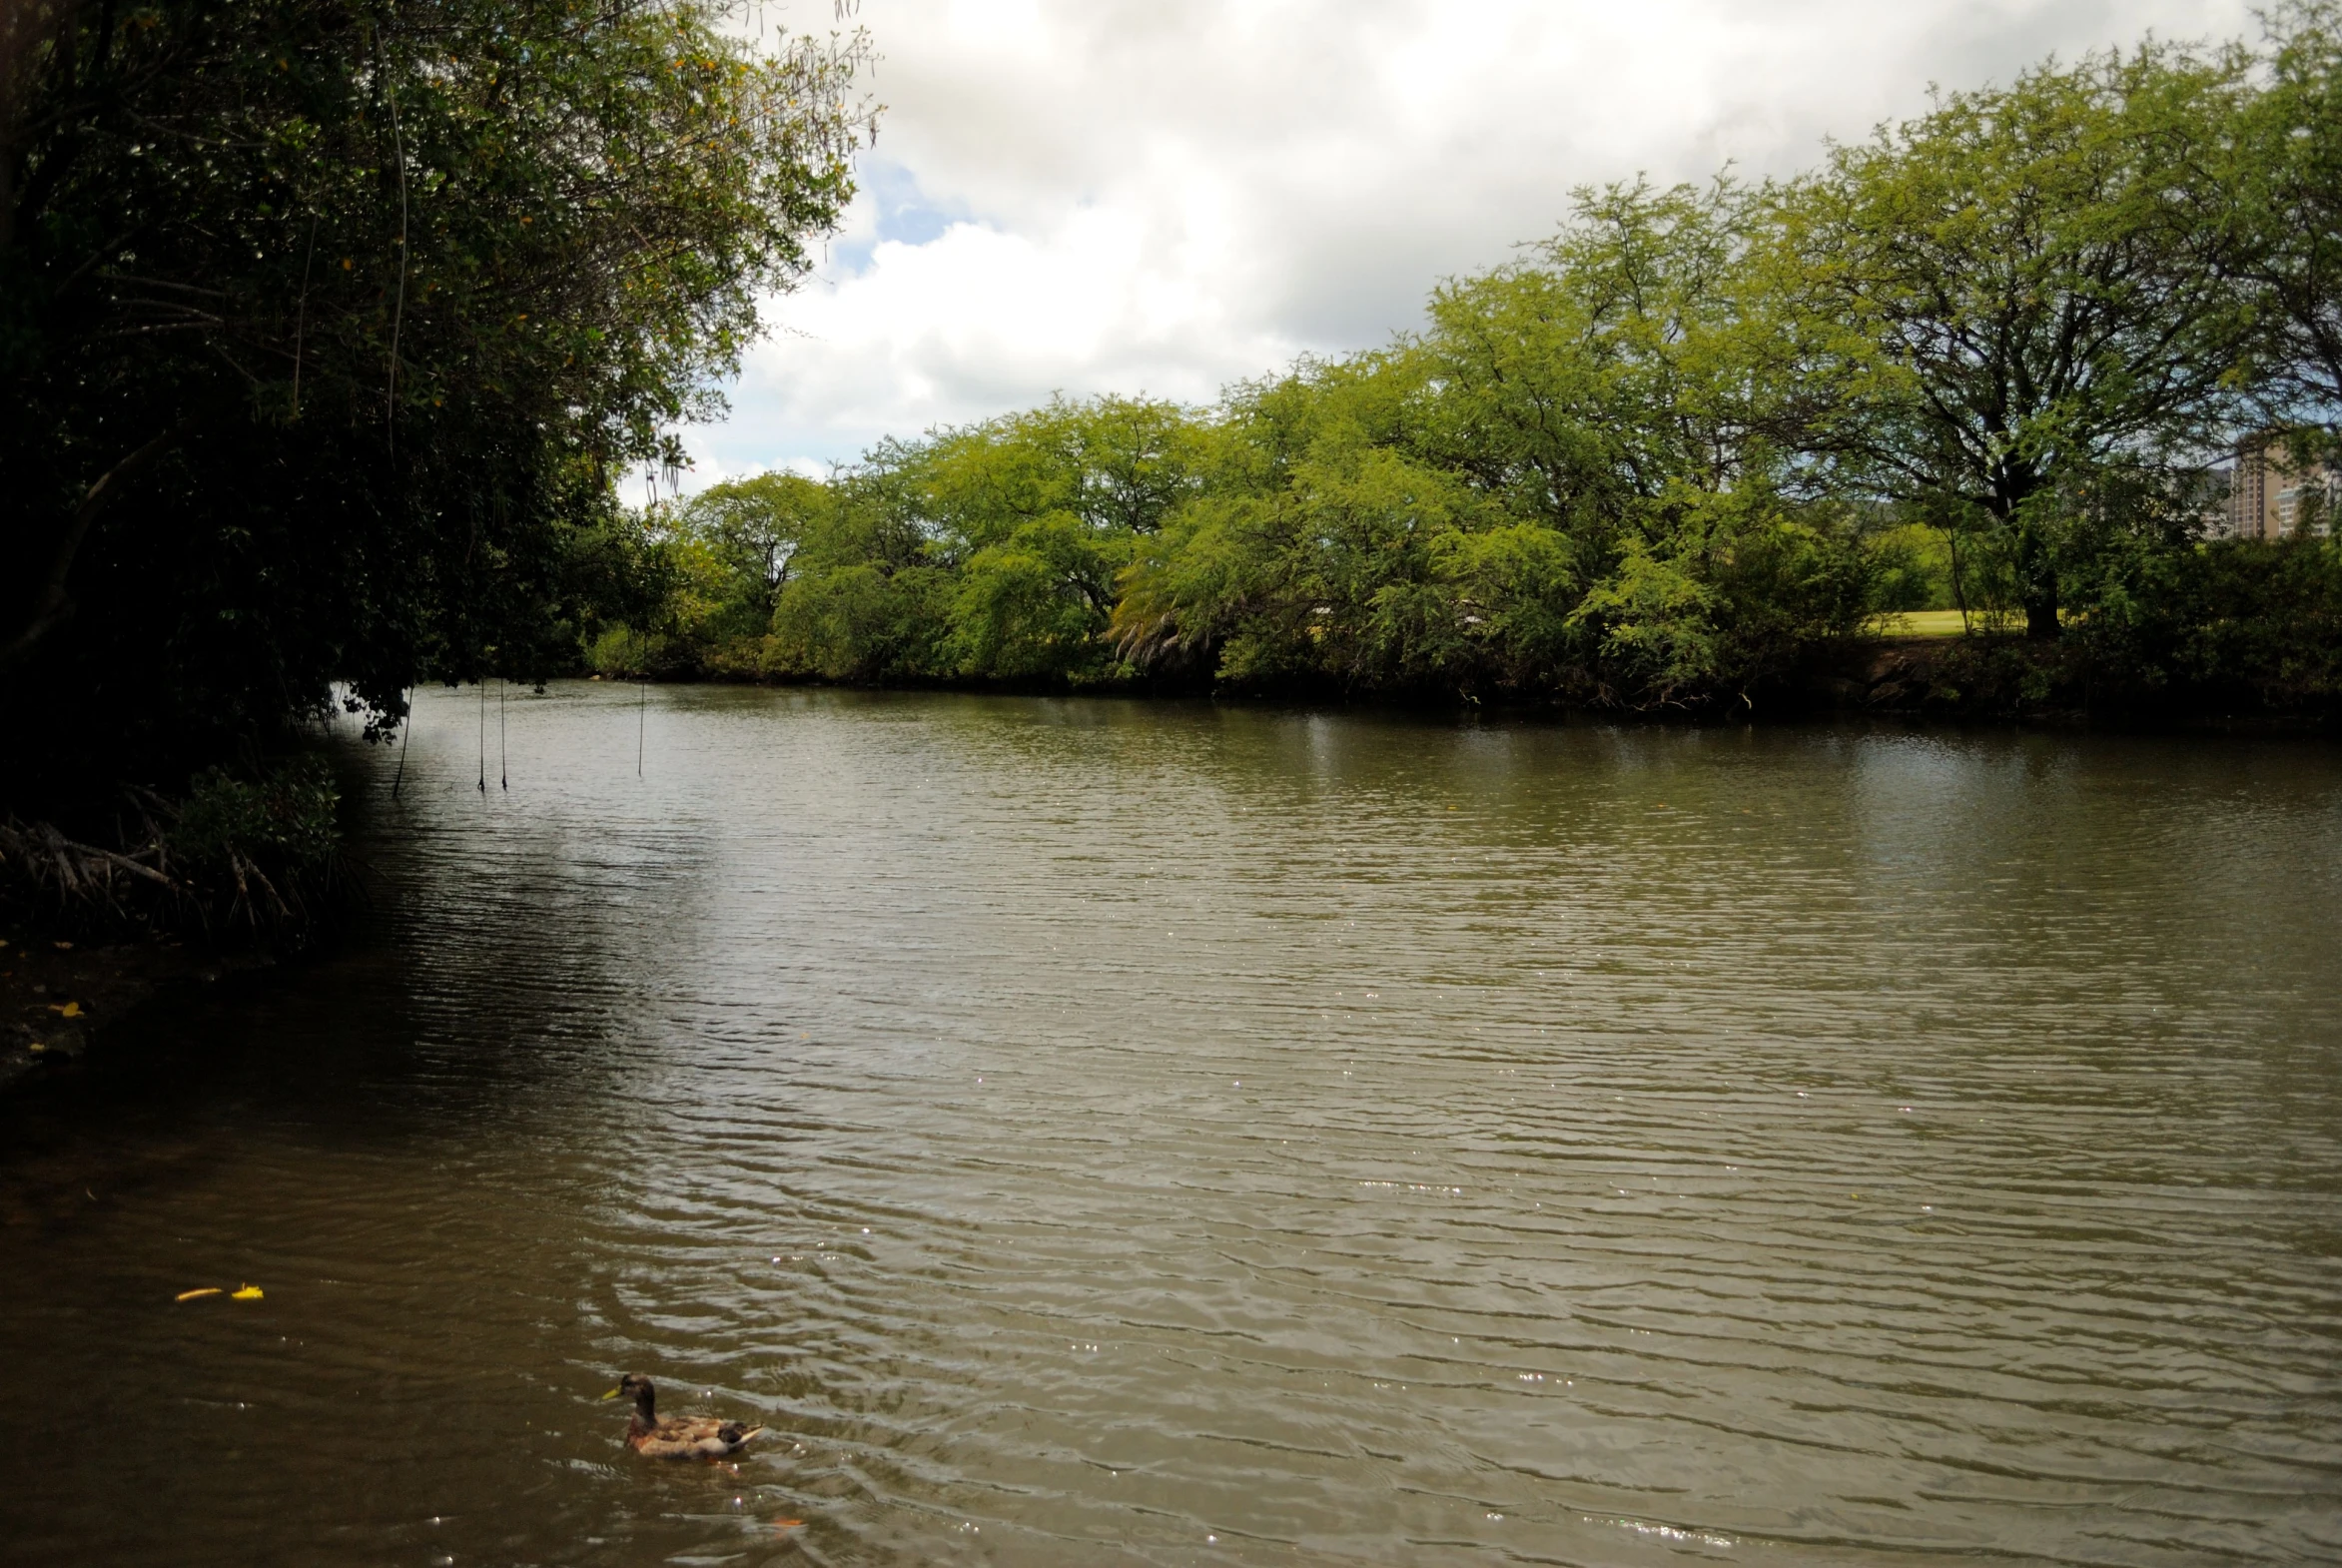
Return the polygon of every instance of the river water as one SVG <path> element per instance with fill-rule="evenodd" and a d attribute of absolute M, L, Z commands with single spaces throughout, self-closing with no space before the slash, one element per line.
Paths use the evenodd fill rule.
<path fill-rule="evenodd" d="M 0 1327 L 17 1405 L 0 1558 L 29 1563 L 650 1564 L 2299 1563 L 2342 1556 L 2342 752 L 2316 744 L 1873 731 L 1636 729 L 1078 700 L 570 686 L 483 710 L 471 691 L 425 694 L 398 801 L 375 807 L 382 934 L 315 968 L 150 1017 L 90 1070 L 0 1108 Z M 601 1392 L 629 1369 L 658 1379 L 665 1407 L 753 1418 L 771 1430 L 736 1467 L 639 1461 Z M 378 749 L 352 764 L 385 797 L 396 758 Z M 173 1296 L 251 1281 L 265 1300 Z"/>

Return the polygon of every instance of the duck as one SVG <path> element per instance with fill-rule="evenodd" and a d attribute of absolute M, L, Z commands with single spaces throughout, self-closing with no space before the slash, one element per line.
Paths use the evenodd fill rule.
<path fill-rule="evenodd" d="M 657 1416 L 655 1407 L 656 1389 L 650 1378 L 630 1372 L 601 1398 L 607 1400 L 629 1395 L 634 1403 L 626 1438 L 627 1445 L 647 1457 L 679 1459 L 724 1459 L 740 1453 L 750 1441 L 762 1434 L 766 1428 L 707 1416 Z"/>

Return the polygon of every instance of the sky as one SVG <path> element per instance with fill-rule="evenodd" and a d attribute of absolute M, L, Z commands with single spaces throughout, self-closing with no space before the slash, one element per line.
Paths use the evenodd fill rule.
<path fill-rule="evenodd" d="M 2031 62 L 2156 35 L 2192 40 L 2249 34 L 2251 0 L 861 0 L 856 16 L 883 56 L 867 86 L 886 108 L 876 146 L 860 155 L 858 196 L 811 277 L 764 305 L 769 336 L 747 355 L 726 421 L 685 429 L 690 487 L 771 468 L 822 474 L 884 437 L 977 420 L 1048 400 L 1108 392 L 1209 402 L 1230 383 L 1280 370 L 1299 356 L 1367 349 L 1419 324 L 1425 296 L 1443 278 L 1484 270 L 1559 227 L 1574 187 L 1617 180 L 1704 180 L 1728 163 L 1749 176 L 1787 175 L 1817 162 L 1828 138 L 1861 139 L 1878 123 L 1924 111 L 1929 89 L 2003 81 Z M 767 0 L 765 23 L 828 33 L 834 0 Z"/>

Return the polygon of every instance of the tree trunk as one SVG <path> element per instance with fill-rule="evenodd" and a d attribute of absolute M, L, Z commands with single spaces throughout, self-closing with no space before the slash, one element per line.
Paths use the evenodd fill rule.
<path fill-rule="evenodd" d="M 2048 546 L 2032 529 L 2020 527 L 2018 557 L 2018 586 L 2026 618 L 2026 635 L 2029 640 L 2042 641 L 2054 640 L 2060 635 L 2058 574 Z"/>
<path fill-rule="evenodd" d="M 2027 503 L 2041 487 L 2041 481 L 2025 468 L 2009 468 L 1998 477 L 1992 508 L 2013 531 L 2016 548 L 2016 587 L 2026 616 L 2026 638 L 2039 641 L 2055 640 L 2060 634 L 2058 571 L 2049 539 L 2043 536 L 2038 515 Z"/>

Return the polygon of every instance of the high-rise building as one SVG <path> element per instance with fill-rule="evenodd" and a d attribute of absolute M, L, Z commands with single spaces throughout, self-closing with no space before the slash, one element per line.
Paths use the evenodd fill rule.
<path fill-rule="evenodd" d="M 2322 463 L 2296 464 L 2275 440 L 2263 436 L 2240 445 L 2231 469 L 2225 506 L 2210 521 L 2212 533 L 2222 536 L 2272 540 L 2290 535 L 2305 526 L 2320 534 L 2330 533 L 2337 504 L 2342 501 L 2342 477 Z"/>

